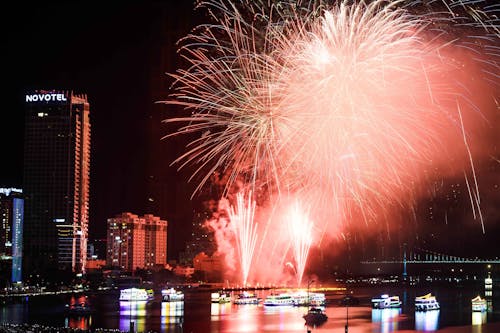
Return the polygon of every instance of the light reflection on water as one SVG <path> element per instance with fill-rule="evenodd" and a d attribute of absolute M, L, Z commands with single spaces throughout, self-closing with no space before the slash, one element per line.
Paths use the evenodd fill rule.
<path fill-rule="evenodd" d="M 174 332 L 176 327 L 182 327 L 184 320 L 184 301 L 177 302 L 161 302 L 161 332 Z"/>
<path fill-rule="evenodd" d="M 203 332 L 218 333 L 241 332 L 306 332 L 305 322 L 302 316 L 307 312 L 307 307 L 268 307 L 261 305 L 237 305 L 229 303 L 210 303 L 210 293 L 194 292 L 186 294 L 185 302 L 162 302 L 160 298 L 147 302 L 118 302 L 118 295 L 109 294 L 105 295 L 74 296 L 30 299 L 26 304 L 11 304 L 0 308 L 0 322 L 24 323 L 29 322 L 62 327 L 62 326 L 85 329 L 94 328 L 117 328 L 123 331 L 128 331 L 132 321 L 136 332 L 152 331 L 164 333 Z M 500 322 L 500 312 L 491 311 L 498 299 L 488 298 L 488 311 L 472 313 L 469 296 L 477 295 L 477 291 L 464 292 L 458 297 L 455 290 L 437 290 L 442 307 L 440 311 L 415 312 L 412 301 L 414 296 L 421 291 L 411 291 L 401 309 L 371 309 L 369 298 L 379 293 L 374 289 L 362 291 L 356 291 L 356 295 L 362 300 L 361 305 L 347 308 L 340 306 L 338 302 L 341 296 L 331 294 L 325 310 L 328 319 L 322 326 L 310 328 L 313 333 L 342 332 L 348 322 L 348 333 L 385 333 L 406 331 L 434 332 L 447 326 L 447 332 L 454 332 L 453 326 L 468 326 L 471 330 L 492 322 Z M 84 300 L 91 303 L 97 310 L 94 314 L 85 316 L 65 316 L 65 304 L 78 303 Z M 404 295 L 402 291 L 394 293 Z"/>
<path fill-rule="evenodd" d="M 415 311 L 415 329 L 421 331 L 436 331 L 439 327 L 439 320 L 440 310 L 432 310 L 428 311 Z"/>
<path fill-rule="evenodd" d="M 217 321 L 222 320 L 222 317 L 230 313 L 231 313 L 232 307 L 231 308 L 231 303 L 211 303 L 211 320 L 213 321 Z"/>
<path fill-rule="evenodd" d="M 390 308 L 386 309 L 372 309 L 372 322 L 380 325 L 379 333 L 384 333 L 393 332 L 398 330 L 398 325 L 400 318 L 399 318 L 402 312 L 401 308 Z"/>
<path fill-rule="evenodd" d="M 487 315 L 485 311 L 480 311 L 482 312 L 472 312 L 472 319 L 471 321 L 473 326 L 476 326 L 484 324 L 487 322 Z"/>
<path fill-rule="evenodd" d="M 133 326 L 136 332 L 144 332 L 146 329 L 146 318 L 145 320 L 146 312 L 146 307 L 147 301 L 120 301 L 120 312 L 119 329 L 123 331 L 128 331 Z"/>

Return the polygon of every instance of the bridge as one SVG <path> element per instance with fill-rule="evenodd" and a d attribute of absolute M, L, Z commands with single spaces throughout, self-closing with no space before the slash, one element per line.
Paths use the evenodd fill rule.
<path fill-rule="evenodd" d="M 495 259 L 468 258 L 449 255 L 419 248 L 416 248 L 407 255 L 406 246 L 402 257 L 404 258 L 391 260 L 381 260 L 361 261 L 361 264 L 403 264 L 403 276 L 407 276 L 407 272 L 406 268 L 407 264 L 486 264 L 491 265 L 500 264 L 500 258 L 496 257 Z"/>
<path fill-rule="evenodd" d="M 390 260 L 370 260 L 360 262 L 363 264 L 500 264 L 500 258 L 491 259 L 471 258 L 459 257 L 418 248 L 408 254 L 404 249 L 403 258 Z"/>

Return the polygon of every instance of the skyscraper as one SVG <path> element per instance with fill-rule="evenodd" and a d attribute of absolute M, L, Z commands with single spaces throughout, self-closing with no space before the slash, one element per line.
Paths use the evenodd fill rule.
<path fill-rule="evenodd" d="M 25 223 L 25 263 L 28 270 L 42 271 L 55 268 L 70 269 L 75 272 L 85 272 L 87 245 L 89 201 L 90 144 L 90 127 L 89 105 L 86 95 L 79 95 L 69 91 L 51 91 L 41 90 L 28 93 L 25 98 L 26 108 L 24 150 L 24 191 L 26 198 Z"/>
<path fill-rule="evenodd" d="M 11 188 L 0 188 L 0 274 L 6 279 L 0 282 L 5 283 L 10 269 L 10 282 L 14 283 L 22 281 L 22 273 L 23 227 L 24 201 L 22 194 L 22 190 Z"/>
<path fill-rule="evenodd" d="M 107 222 L 107 265 L 117 267 L 127 271 L 133 271 L 138 268 L 152 269 L 156 267 L 164 267 L 167 263 L 167 230 L 168 222 L 150 214 L 140 217 L 129 212 L 125 212 L 117 215 L 113 218 L 109 218 Z"/>

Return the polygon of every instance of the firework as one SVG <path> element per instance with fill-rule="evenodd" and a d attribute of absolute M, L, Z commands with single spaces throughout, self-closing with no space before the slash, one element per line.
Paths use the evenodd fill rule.
<path fill-rule="evenodd" d="M 238 193 L 236 209 L 232 206 L 230 207 L 229 214 L 230 222 L 234 232 L 237 247 L 240 260 L 239 262 L 241 267 L 243 286 L 246 286 L 257 239 L 257 232 L 258 224 L 254 222 L 255 207 L 256 203 L 251 199 L 251 194 L 245 199 L 244 193 Z"/>
<path fill-rule="evenodd" d="M 295 203 L 290 210 L 286 223 L 289 228 L 290 239 L 292 244 L 293 256 L 296 262 L 297 280 L 297 286 L 300 287 L 305 269 L 310 248 L 313 242 L 312 233 L 313 224 L 306 213 L 301 208 L 299 202 L 295 202 Z"/>
<path fill-rule="evenodd" d="M 228 190 L 237 179 L 242 179 L 256 194 L 263 186 L 271 193 L 268 204 L 274 205 L 273 199 L 289 192 L 312 208 L 316 220 L 330 221 L 322 224 L 323 235 L 330 234 L 348 220 L 372 221 L 392 206 L 409 206 L 433 178 L 463 173 L 466 179 L 473 209 L 481 219 L 479 190 L 474 169 L 474 160 L 483 158 L 488 152 L 480 149 L 486 138 L 489 118 L 496 109 L 499 78 L 499 7 L 484 1 L 378 1 L 365 2 L 289 1 L 243 1 L 212 0 L 199 3 L 199 7 L 207 9 L 213 22 L 201 25 L 181 42 L 180 52 L 192 66 L 175 73 L 174 93 L 166 103 L 181 106 L 190 112 L 189 116 L 165 120 L 169 122 L 188 124 L 171 135 L 197 132 L 201 134 L 175 162 L 181 167 L 194 166 L 193 178 L 201 176 L 198 191 L 216 170 L 229 172 Z M 269 224 L 278 222 L 269 220 L 268 225 L 264 226 L 257 251 L 265 251 L 263 244 L 269 244 Z"/>

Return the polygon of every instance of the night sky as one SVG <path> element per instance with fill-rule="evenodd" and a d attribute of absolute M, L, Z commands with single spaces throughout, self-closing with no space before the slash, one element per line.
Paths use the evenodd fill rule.
<path fill-rule="evenodd" d="M 176 54 L 175 42 L 192 28 L 197 19 L 191 1 L 169 1 L 119 2 L 103 7 L 96 2 L 79 1 L 31 4 L 11 3 L 12 9 L 4 11 L 2 20 L 3 46 L 3 103 L 0 117 L 2 152 L 0 167 L 0 187 L 22 187 L 24 93 L 36 89 L 71 89 L 78 93 L 86 93 L 90 102 L 92 127 L 91 138 L 91 165 L 90 238 L 105 238 L 106 219 L 127 210 L 137 214 L 153 213 L 169 221 L 169 259 L 174 259 L 188 235 L 194 203 L 189 199 L 194 186 L 187 183 L 187 171 L 179 172 L 169 164 L 185 148 L 183 139 L 160 140 L 168 130 L 160 121 L 176 111 L 154 102 L 167 98 L 171 81 L 166 73 L 171 73 L 183 64 Z M 409 241 L 461 255 L 467 243 L 473 251 L 477 246 L 477 254 L 491 257 L 500 256 L 500 189 L 499 163 L 493 159 L 480 167 L 479 183 L 482 193 L 486 230 L 483 235 L 479 221 L 471 219 L 471 208 L 462 178 L 445 180 L 438 198 L 429 197 L 418 203 L 419 223 L 408 221 L 397 228 L 382 228 L 359 243 L 394 241 L 399 244 Z M 444 198 L 453 194 L 451 184 L 461 183 L 462 192 L 452 204 Z M 497 149 L 492 157 L 499 158 Z M 429 207 L 434 207 L 433 213 L 429 214 Z"/>
<path fill-rule="evenodd" d="M 189 31 L 193 15 L 191 1 L 109 2 L 115 5 L 102 6 L 99 2 L 72 1 L 48 3 L 27 6 L 16 4 L 2 17 L 4 69 L 2 74 L 4 106 L 0 115 L 2 151 L 2 162 L 0 168 L 0 186 L 22 188 L 24 93 L 36 89 L 71 89 L 78 93 L 86 93 L 91 107 L 91 165 L 90 238 L 105 238 L 106 219 L 124 211 L 129 211 L 137 214 L 154 213 L 169 221 L 169 229 L 179 233 L 170 240 L 169 249 L 175 251 L 182 245 L 187 229 L 181 226 L 190 222 L 191 211 L 189 197 L 192 189 L 181 180 L 186 178 L 168 165 L 183 146 L 183 142 L 160 140 L 166 129 L 160 122 L 171 111 L 155 102 L 167 96 L 170 79 L 166 74 L 174 71 L 180 60 L 176 55 L 175 42 Z"/>

